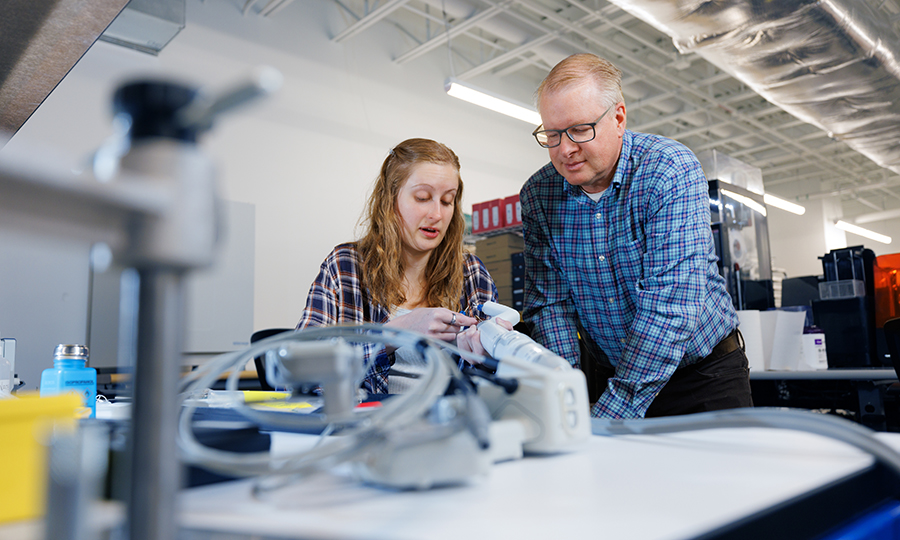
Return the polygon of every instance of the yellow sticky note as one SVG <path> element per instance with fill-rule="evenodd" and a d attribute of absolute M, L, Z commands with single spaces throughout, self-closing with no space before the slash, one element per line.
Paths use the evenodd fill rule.
<path fill-rule="evenodd" d="M 261 391 L 243 391 L 244 399 L 244 403 L 253 403 L 277 400 L 283 400 L 289 398 L 291 394 L 287 392 Z"/>

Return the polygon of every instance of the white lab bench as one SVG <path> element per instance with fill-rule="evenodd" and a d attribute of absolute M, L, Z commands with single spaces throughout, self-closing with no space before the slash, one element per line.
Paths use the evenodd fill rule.
<path fill-rule="evenodd" d="M 843 443 L 808 433 L 765 428 L 737 428 L 686 432 L 666 435 L 592 436 L 583 450 L 563 455 L 532 457 L 493 465 L 489 475 L 469 484 L 422 491 L 398 491 L 369 486 L 338 474 L 321 474 L 254 498 L 249 479 L 184 490 L 181 496 L 182 523 L 185 528 L 279 538 L 437 540 L 527 538 L 665 540 L 715 536 L 730 525 L 750 521 L 775 509 L 787 510 L 788 520 L 809 520 L 811 516 L 791 514 L 791 504 L 815 494 L 825 495 L 830 503 L 849 509 L 860 500 L 860 479 L 866 476 L 889 477 L 871 456 Z M 280 454 L 308 441 L 308 436 L 273 433 L 273 452 Z M 879 433 L 880 440 L 900 449 L 900 435 Z M 757 519 L 757 532 L 782 525 Z M 835 517 L 828 511 L 815 513 L 823 520 Z M 840 488 L 844 483 L 856 486 L 843 495 Z M 777 538 L 779 530 L 768 530 L 765 538 Z"/>

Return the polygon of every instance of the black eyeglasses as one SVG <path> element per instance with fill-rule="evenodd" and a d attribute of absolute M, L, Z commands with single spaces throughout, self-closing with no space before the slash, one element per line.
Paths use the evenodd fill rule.
<path fill-rule="evenodd" d="M 561 143 L 561 139 L 563 132 L 573 143 L 585 143 L 594 139 L 596 135 L 595 128 L 596 124 L 613 108 L 612 104 L 595 122 L 578 124 L 569 127 L 563 130 L 541 130 L 542 125 L 537 128 L 532 134 L 540 146 L 544 148 L 552 148 L 557 146 Z"/>

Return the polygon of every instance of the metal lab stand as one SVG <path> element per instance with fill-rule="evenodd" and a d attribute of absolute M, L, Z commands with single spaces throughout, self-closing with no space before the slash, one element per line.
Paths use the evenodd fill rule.
<path fill-rule="evenodd" d="M 180 85 L 156 82 L 127 84 L 116 92 L 116 111 L 128 120 L 129 145 L 120 162 L 121 173 L 106 185 L 85 174 L 74 179 L 71 173 L 8 160 L 0 164 L 0 227 L 36 230 L 62 238 L 74 238 L 107 244 L 124 262 L 137 270 L 139 277 L 139 302 L 127 316 L 136 321 L 134 400 L 132 418 L 130 497 L 128 503 L 129 540 L 175 540 L 178 530 L 175 503 L 180 484 L 180 467 L 176 444 L 180 358 L 183 350 L 184 276 L 193 269 L 212 264 L 218 231 L 218 200 L 210 161 L 196 149 L 196 136 L 210 127 L 213 116 L 253 97 L 274 90 L 280 83 L 280 73 L 263 70 L 251 81 L 213 99 Z"/>

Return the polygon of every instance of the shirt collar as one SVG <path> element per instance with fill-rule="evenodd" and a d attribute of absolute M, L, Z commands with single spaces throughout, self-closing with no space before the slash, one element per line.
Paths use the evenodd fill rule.
<path fill-rule="evenodd" d="M 633 165 L 630 158 L 631 150 L 633 142 L 633 133 L 626 129 L 623 134 L 622 143 L 619 160 L 614 177 L 611 183 L 611 187 L 618 189 L 621 187 L 625 179 L 630 177 L 630 172 Z"/>

